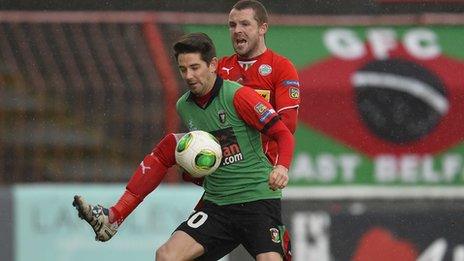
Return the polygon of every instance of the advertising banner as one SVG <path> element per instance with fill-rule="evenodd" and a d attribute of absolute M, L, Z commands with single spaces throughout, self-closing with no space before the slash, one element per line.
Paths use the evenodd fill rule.
<path fill-rule="evenodd" d="M 285 223 L 289 225 L 292 236 L 292 252 L 294 261 L 329 261 L 334 260 L 373 261 L 390 261 L 394 260 L 409 261 L 464 261 L 464 225 L 462 216 L 464 200 L 437 199 L 433 200 L 413 199 L 398 199 L 325 200 L 285 200 L 283 206 L 285 217 Z"/>
<path fill-rule="evenodd" d="M 176 227 L 189 216 L 202 193 L 202 189 L 196 186 L 160 186 L 153 195 L 149 195 L 125 221 L 114 238 L 107 242 L 95 242 L 93 230 L 84 221 L 79 219 L 72 203 L 74 194 L 82 195 L 90 203 L 97 203 L 107 206 L 116 202 L 124 190 L 124 184 L 112 185 L 42 185 L 23 185 L 14 187 L 14 234 L 15 244 L 14 261 L 38 260 L 54 261 L 103 260 L 154 260 L 155 250 L 168 239 Z"/>
<path fill-rule="evenodd" d="M 384 26 L 380 27 L 358 26 L 337 27 L 323 26 L 271 26 L 266 38 L 268 47 L 289 58 L 298 67 L 301 87 L 301 103 L 299 111 L 299 124 L 296 134 L 297 145 L 291 171 L 290 183 L 295 186 L 334 185 L 463 185 L 464 169 L 464 58 L 464 28 L 460 26 Z M 200 25 L 183 26 L 187 32 L 200 31 L 208 33 L 217 44 L 219 56 L 233 54 L 226 26 Z"/>

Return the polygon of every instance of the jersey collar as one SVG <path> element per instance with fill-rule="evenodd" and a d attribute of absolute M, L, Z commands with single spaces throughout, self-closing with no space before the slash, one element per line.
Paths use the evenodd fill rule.
<path fill-rule="evenodd" d="M 263 57 L 267 55 L 269 52 L 270 54 L 270 50 L 269 48 L 265 48 L 267 49 L 261 54 L 251 58 L 245 59 L 247 58 L 240 58 L 237 53 L 236 55 L 237 59 L 237 61 L 245 61 L 243 62 L 249 61 L 258 60 Z"/>
<path fill-rule="evenodd" d="M 206 108 L 210 105 L 213 100 L 218 94 L 223 84 L 223 80 L 221 77 L 217 76 L 215 82 L 211 91 L 211 95 L 209 100 L 204 107 L 205 108 Z M 195 96 L 190 91 L 188 98 L 187 96 L 187 101 L 191 102 L 195 102 Z"/>

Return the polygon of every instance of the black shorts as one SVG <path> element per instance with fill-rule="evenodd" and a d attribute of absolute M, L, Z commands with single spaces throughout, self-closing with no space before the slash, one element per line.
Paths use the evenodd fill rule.
<path fill-rule="evenodd" d="M 196 240 L 200 244 L 204 247 L 206 253 L 195 260 L 217 260 L 229 253 L 241 243 L 254 258 L 261 253 L 272 252 L 276 252 L 283 255 L 282 242 L 282 237 L 285 229 L 281 220 L 281 203 L 280 199 L 267 199 L 244 203 L 220 206 L 206 200 L 201 210 L 193 213 L 188 220 L 182 223 L 176 230 L 184 231 Z"/>

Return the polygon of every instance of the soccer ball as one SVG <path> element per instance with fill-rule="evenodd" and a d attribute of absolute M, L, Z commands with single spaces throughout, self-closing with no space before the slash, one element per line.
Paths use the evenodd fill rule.
<path fill-rule="evenodd" d="M 207 132 L 198 130 L 189 132 L 182 137 L 176 145 L 175 158 L 178 165 L 179 165 L 192 176 L 198 178 L 209 175 L 215 171 L 220 165 L 222 157 L 222 150 L 220 144 L 214 136 Z"/>

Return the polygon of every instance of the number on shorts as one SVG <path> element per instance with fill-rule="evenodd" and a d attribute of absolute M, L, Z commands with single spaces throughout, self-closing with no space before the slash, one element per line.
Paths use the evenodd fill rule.
<path fill-rule="evenodd" d="M 190 217 L 187 222 L 188 225 L 193 228 L 197 228 L 203 224 L 206 220 L 208 217 L 209 216 L 205 213 L 201 211 L 199 211 Z M 199 217 L 200 217 L 198 220 L 196 219 Z"/>

